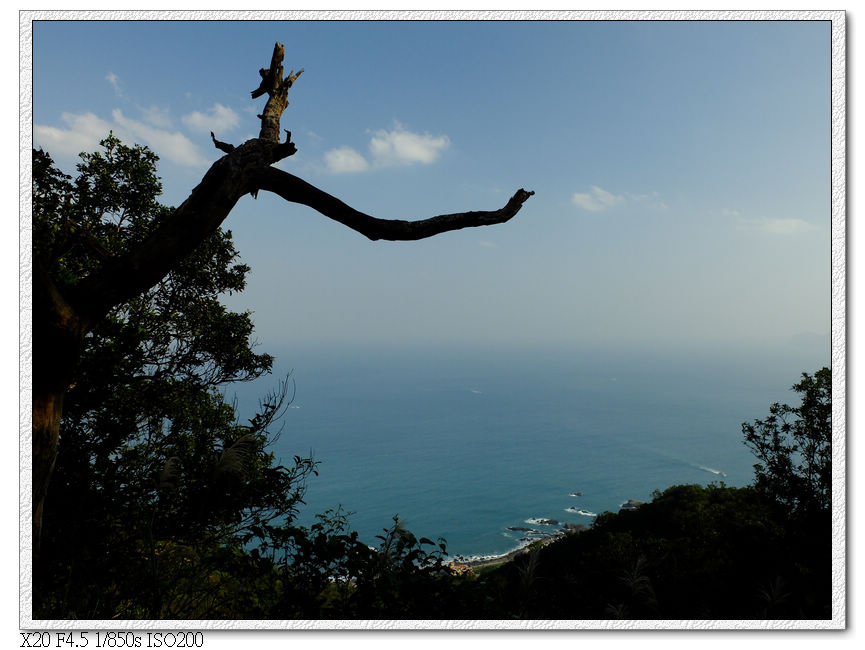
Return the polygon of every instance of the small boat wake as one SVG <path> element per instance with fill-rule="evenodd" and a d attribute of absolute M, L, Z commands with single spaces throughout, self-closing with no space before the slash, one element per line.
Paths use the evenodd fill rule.
<path fill-rule="evenodd" d="M 697 465 L 698 469 L 723 477 L 725 477 L 728 475 L 724 472 L 716 469 L 701 465 Z"/>

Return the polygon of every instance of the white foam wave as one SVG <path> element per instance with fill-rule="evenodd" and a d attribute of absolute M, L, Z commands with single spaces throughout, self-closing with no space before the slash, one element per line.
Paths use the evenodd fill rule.
<path fill-rule="evenodd" d="M 549 518 L 530 518 L 526 520 L 525 519 L 525 523 L 535 525 L 554 526 L 559 525 L 559 522 L 553 523 L 552 522 L 556 521 Z"/>
<path fill-rule="evenodd" d="M 565 513 L 566 512 L 574 514 L 578 514 L 582 516 L 591 517 L 597 517 L 598 515 L 589 511 L 582 509 L 578 509 L 575 507 L 570 507 L 565 509 Z"/>
<path fill-rule="evenodd" d="M 529 537 L 520 538 L 517 544 L 511 550 L 504 553 L 484 555 L 473 555 L 465 556 L 458 554 L 451 556 L 445 558 L 447 562 L 454 561 L 460 563 L 465 563 L 469 564 L 478 563 L 482 563 L 497 560 L 503 560 L 510 554 L 523 549 L 540 539 L 555 539 L 563 535 L 562 531 L 560 531 L 550 534 L 537 535 Z"/>

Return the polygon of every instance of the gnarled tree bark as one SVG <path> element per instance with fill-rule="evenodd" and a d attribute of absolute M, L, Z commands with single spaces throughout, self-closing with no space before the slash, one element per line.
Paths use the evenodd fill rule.
<path fill-rule="evenodd" d="M 462 228 L 503 223 L 513 217 L 533 192 L 519 189 L 501 210 L 448 214 L 417 221 L 379 219 L 357 211 L 336 198 L 293 175 L 271 166 L 296 152 L 289 130 L 285 141 L 280 141 L 280 119 L 288 103 L 288 91 L 304 70 L 283 77 L 284 46 L 276 42 L 269 68 L 260 69 L 261 85 L 251 93 L 253 98 L 269 95 L 261 116 L 260 136 L 237 146 L 220 141 L 211 133 L 214 146 L 226 154 L 214 163 L 181 206 L 135 249 L 121 257 L 106 259 L 98 270 L 73 285 L 62 286 L 42 270 L 39 260 L 34 258 L 33 289 L 33 544 L 37 553 L 42 524 L 42 511 L 58 449 L 63 399 L 77 365 L 85 334 L 111 310 L 154 285 L 220 226 L 242 196 L 264 190 L 272 192 L 291 202 L 303 204 L 373 240 L 415 240 Z"/>

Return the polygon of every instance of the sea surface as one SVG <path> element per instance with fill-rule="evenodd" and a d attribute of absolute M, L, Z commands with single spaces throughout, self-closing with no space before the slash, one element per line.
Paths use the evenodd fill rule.
<path fill-rule="evenodd" d="M 310 480 L 300 523 L 311 524 L 316 513 L 341 507 L 350 513 L 350 526 L 371 546 L 396 515 L 417 537 L 446 538 L 449 556 L 479 557 L 502 554 L 526 543 L 527 528 L 549 534 L 567 523 L 590 525 L 597 513 L 616 511 L 629 499 L 651 501 L 653 491 L 680 484 L 745 486 L 752 481 L 755 459 L 742 442 L 741 423 L 766 416 L 772 402 L 799 403 L 791 387 L 804 371 L 810 373 L 829 363 L 830 349 L 826 346 L 707 350 L 607 349 L 547 346 L 388 345 L 298 346 L 278 353 L 273 375 L 229 390 L 244 417 L 279 380 L 290 372 L 295 396 L 283 419 L 284 429 L 273 450 L 285 461 L 311 454 L 319 463 L 319 476 Z M 541 519 L 557 520 L 558 526 L 540 524 Z"/>

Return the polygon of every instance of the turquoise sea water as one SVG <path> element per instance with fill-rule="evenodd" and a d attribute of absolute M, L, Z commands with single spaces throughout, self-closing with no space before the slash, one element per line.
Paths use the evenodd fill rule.
<path fill-rule="evenodd" d="M 278 353 L 274 375 L 236 390 L 240 412 L 247 413 L 280 376 L 291 370 L 297 393 L 274 451 L 285 460 L 311 452 L 320 463 L 318 477 L 310 480 L 301 523 L 311 523 L 315 513 L 340 506 L 351 513 L 350 524 L 371 545 L 396 514 L 418 536 L 446 538 L 450 555 L 478 556 L 504 553 L 518 546 L 525 533 L 508 527 L 521 527 L 550 532 L 556 528 L 537 524 L 538 518 L 590 525 L 593 518 L 584 513 L 616 512 L 627 499 L 651 500 L 652 492 L 675 484 L 723 482 L 736 487 L 752 481 L 754 458 L 742 443 L 741 422 L 765 416 L 774 401 L 797 403 L 790 389 L 804 370 L 810 373 L 829 362 L 829 350 L 791 348 L 683 352 L 565 349 L 548 346 L 522 349 L 416 345 L 331 348 L 311 346 Z"/>

